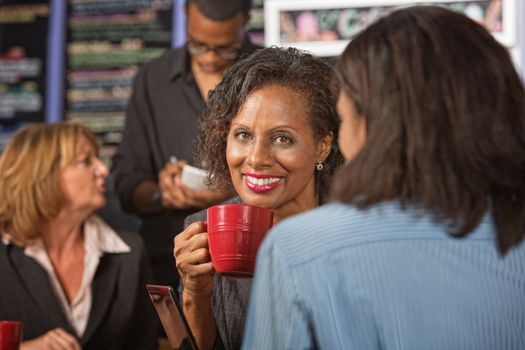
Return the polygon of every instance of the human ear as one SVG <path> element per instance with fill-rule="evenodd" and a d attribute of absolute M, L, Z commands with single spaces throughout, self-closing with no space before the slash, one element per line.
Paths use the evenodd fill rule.
<path fill-rule="evenodd" d="M 329 132 L 329 133 L 322 137 L 320 141 L 318 142 L 317 147 L 317 154 L 316 161 L 322 163 L 324 162 L 329 155 L 331 151 L 333 141 L 334 137 L 332 132 Z"/>

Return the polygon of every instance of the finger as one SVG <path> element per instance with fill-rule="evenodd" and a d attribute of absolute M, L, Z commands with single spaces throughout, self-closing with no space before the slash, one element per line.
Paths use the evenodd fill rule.
<path fill-rule="evenodd" d="M 208 236 L 207 232 L 201 232 L 199 233 L 194 235 L 189 238 L 187 242 L 188 246 L 188 251 L 192 252 L 203 248 L 208 250 Z"/>
<path fill-rule="evenodd" d="M 180 161 L 176 163 L 169 163 L 160 171 L 159 176 L 159 185 L 167 191 L 171 189 L 174 185 L 174 180 L 176 176 L 180 175 L 185 162 L 184 161 Z"/>
<path fill-rule="evenodd" d="M 170 194 L 170 199 L 173 203 L 174 207 L 182 209 L 190 208 L 189 207 L 187 203 L 187 195 L 186 197 L 184 190 L 183 192 L 183 187 L 177 179 L 178 178 L 175 178 L 175 182 L 170 190 L 169 196 Z"/>
<path fill-rule="evenodd" d="M 176 190 L 178 196 L 182 198 L 192 197 L 193 192 L 196 192 L 182 183 L 181 176 L 176 176 L 174 179 L 174 187 Z"/>
<path fill-rule="evenodd" d="M 201 249 L 208 249 L 206 242 L 198 244 L 198 246 L 192 242 L 188 241 L 184 245 L 177 242 L 174 250 L 174 257 L 177 263 L 182 263 L 186 264 L 187 263 L 192 264 L 196 263 L 195 261 L 195 257 L 194 253 Z"/>
<path fill-rule="evenodd" d="M 193 191 L 182 182 L 182 178 L 181 175 L 174 177 L 174 186 L 180 190 L 182 194 L 187 196 Z"/>
<path fill-rule="evenodd" d="M 177 202 L 173 197 L 173 189 L 172 187 L 168 188 L 164 187 L 161 191 L 161 199 L 164 207 L 170 208 L 177 208 Z"/>
<path fill-rule="evenodd" d="M 179 160 L 175 163 L 179 168 L 181 171 L 182 169 L 187 163 L 187 161 L 185 160 Z"/>
<path fill-rule="evenodd" d="M 202 208 L 207 206 L 207 201 L 196 197 L 197 191 L 190 188 L 183 184 L 179 176 L 176 176 L 174 183 L 174 194 L 178 203 L 179 207 L 184 208 Z"/>
<path fill-rule="evenodd" d="M 211 262 L 209 251 L 207 248 L 202 248 L 195 250 L 188 254 L 185 258 L 180 264 L 185 265 L 186 269 L 192 268 L 197 265 L 205 264 Z"/>
<path fill-rule="evenodd" d="M 163 199 L 163 203 L 166 203 L 173 208 L 184 209 L 192 208 L 191 204 L 189 204 L 188 199 L 184 194 L 179 187 L 175 186 L 169 187 L 169 189 L 162 193 Z"/>
<path fill-rule="evenodd" d="M 206 232 L 206 226 L 205 222 L 201 221 L 196 221 L 187 226 L 187 228 L 180 234 L 178 235 L 184 235 L 182 236 L 189 240 L 192 237 L 196 235 L 201 234 Z"/>
<path fill-rule="evenodd" d="M 194 255 L 194 252 L 198 251 L 201 249 L 208 250 L 208 244 L 205 237 L 204 239 L 199 238 L 199 242 L 195 243 L 190 241 L 176 241 L 174 249 L 174 256 L 177 266 L 182 267 L 183 270 L 185 270 L 187 265 L 196 264 L 202 261 L 210 261 L 204 256 Z"/>
<path fill-rule="evenodd" d="M 176 174 L 180 173 L 186 162 L 181 160 L 174 163 L 168 162 L 161 171 L 167 173 L 165 174 L 173 176 Z"/>
<path fill-rule="evenodd" d="M 188 226 L 185 230 L 181 232 L 174 237 L 174 248 L 173 252 L 175 257 L 176 258 L 183 254 L 187 252 L 191 252 L 192 248 L 190 240 L 193 236 L 204 233 L 206 229 L 205 223 L 201 222 L 194 222 Z M 207 240 L 207 234 L 206 236 L 206 242 Z"/>
<path fill-rule="evenodd" d="M 57 341 L 58 335 L 61 329 L 62 328 L 55 328 L 55 329 L 48 331 L 45 335 L 44 342 L 46 350 L 47 349 L 56 350 L 60 350 L 61 348 L 60 342 Z"/>
<path fill-rule="evenodd" d="M 215 192 L 206 189 L 202 190 L 195 190 L 188 187 L 183 184 L 180 180 L 176 179 L 175 186 L 180 189 L 180 191 L 186 199 L 189 204 L 196 204 L 205 203 L 215 196 Z"/>
<path fill-rule="evenodd" d="M 177 176 L 180 176 L 184 167 L 187 162 L 183 160 L 179 160 L 181 161 L 171 162 L 167 163 L 161 171 L 162 172 L 164 176 L 170 177 L 172 179 Z"/>
<path fill-rule="evenodd" d="M 58 333 L 57 330 L 52 330 L 54 331 L 48 332 L 46 339 L 46 348 L 47 348 L 54 350 L 67 350 L 67 348 L 60 339 L 59 331 Z"/>
<path fill-rule="evenodd" d="M 211 261 L 209 262 L 197 265 L 193 265 L 193 267 L 185 272 L 185 276 L 195 279 L 201 277 L 209 277 L 210 275 L 214 273 L 214 269 Z"/>
<path fill-rule="evenodd" d="M 73 335 L 69 333 L 62 328 L 56 328 L 56 333 L 62 342 L 67 344 L 71 346 L 79 347 L 79 343 L 77 338 Z"/>
<path fill-rule="evenodd" d="M 164 171 L 159 174 L 159 186 L 163 191 L 164 192 L 169 191 L 173 188 L 174 184 L 174 175 L 172 175 Z"/>
<path fill-rule="evenodd" d="M 59 349 L 69 350 L 74 349 L 80 349 L 80 346 L 76 338 L 61 328 L 60 328 L 53 330 L 53 346 Z"/>
<path fill-rule="evenodd" d="M 179 273 L 182 281 L 184 285 L 192 284 L 196 287 L 203 286 L 202 283 L 207 283 L 207 279 L 215 273 L 212 263 L 208 262 L 203 264 L 197 265 L 187 265 L 185 268 L 183 267 L 178 268 Z"/>

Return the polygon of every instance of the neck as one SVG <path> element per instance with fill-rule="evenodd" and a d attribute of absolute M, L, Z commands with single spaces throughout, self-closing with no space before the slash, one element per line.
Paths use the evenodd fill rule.
<path fill-rule="evenodd" d="M 63 211 L 55 218 L 45 223 L 42 227 L 41 236 L 44 242 L 47 251 L 49 255 L 58 256 L 68 252 L 75 252 L 76 249 L 83 248 L 83 242 L 82 225 L 85 219 L 73 216 L 69 213 Z"/>
<path fill-rule="evenodd" d="M 207 101 L 208 92 L 212 89 L 216 87 L 217 84 L 221 81 L 223 76 L 223 72 L 209 73 L 202 72 L 199 66 L 192 59 L 192 69 L 195 80 L 204 101 Z"/>
<path fill-rule="evenodd" d="M 290 206 L 287 208 L 277 208 L 273 210 L 274 218 L 274 225 L 290 216 L 296 215 L 315 208 L 320 205 L 317 196 L 315 196 L 315 199 L 311 201 L 296 202 L 294 206 Z"/>

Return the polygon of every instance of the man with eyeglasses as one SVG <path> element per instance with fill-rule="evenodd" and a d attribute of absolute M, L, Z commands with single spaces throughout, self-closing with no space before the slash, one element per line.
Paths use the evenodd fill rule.
<path fill-rule="evenodd" d="M 205 104 L 208 92 L 222 79 L 224 73 L 239 57 L 249 54 L 257 48 L 247 40 L 245 28 L 248 20 L 251 0 L 188 0 L 185 6 L 187 21 L 187 44 L 183 47 L 169 50 L 162 56 L 144 65 L 135 78 L 133 94 L 127 108 L 125 129 L 123 139 L 113 160 L 115 188 L 124 210 L 139 216 L 142 220 L 141 232 L 147 247 L 156 283 L 171 285 L 176 289 L 179 282 L 178 274 L 172 258 L 173 234 L 182 231 L 185 217 L 195 211 L 223 201 L 233 195 L 209 190 L 195 191 L 181 184 L 180 175 L 185 162 L 192 160 L 195 151 L 198 117 Z"/>

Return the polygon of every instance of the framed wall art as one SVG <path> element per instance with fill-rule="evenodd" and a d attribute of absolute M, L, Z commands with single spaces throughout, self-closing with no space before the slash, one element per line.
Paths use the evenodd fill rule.
<path fill-rule="evenodd" d="M 290 46 L 309 51 L 321 56 L 335 56 L 342 52 L 347 43 L 359 32 L 376 20 L 400 8 L 417 5 L 429 5 L 442 6 L 463 13 L 486 27 L 501 43 L 510 48 L 517 46 L 517 0 L 432 0 L 428 1 L 388 0 L 288 0 L 266 0 L 265 5 L 265 45 Z"/>

